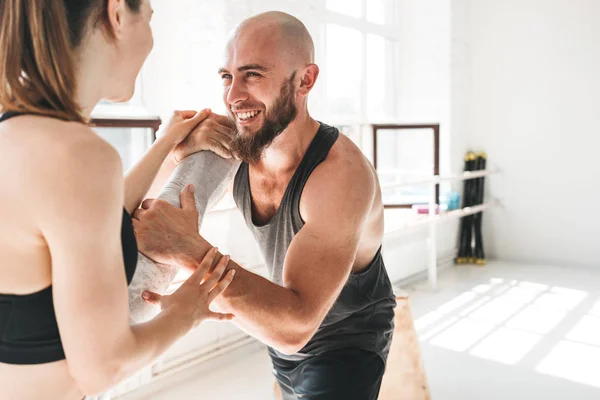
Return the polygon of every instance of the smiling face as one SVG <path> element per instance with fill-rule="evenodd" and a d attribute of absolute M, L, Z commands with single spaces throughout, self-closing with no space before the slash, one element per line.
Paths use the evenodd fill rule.
<path fill-rule="evenodd" d="M 296 74 L 295 73 L 281 84 L 279 94 L 273 101 L 272 105 L 268 107 L 263 103 L 254 105 L 251 103 L 241 104 L 231 107 L 229 112 L 230 116 L 236 123 L 236 134 L 231 145 L 233 150 L 239 158 L 249 163 L 257 163 L 261 158 L 264 151 L 278 135 L 282 133 L 297 116 L 297 108 L 295 102 L 295 94 L 294 83 Z"/>
<path fill-rule="evenodd" d="M 236 135 L 231 147 L 242 160 L 251 163 L 259 162 L 264 151 L 296 118 L 300 114 L 308 113 L 306 105 L 307 97 L 318 77 L 319 69 L 314 63 L 314 45 L 311 37 L 303 23 L 291 15 L 279 12 L 268 12 L 248 19 L 238 26 L 231 37 L 226 48 L 224 64 L 219 71 L 224 87 L 223 99 L 229 115 L 236 127 Z"/>
<path fill-rule="evenodd" d="M 259 161 L 265 148 L 294 120 L 297 114 L 296 97 L 296 73 L 283 57 L 272 56 L 283 53 L 278 48 L 280 40 L 266 29 L 248 30 L 243 30 L 231 40 L 227 48 L 224 67 L 220 71 L 224 87 L 224 99 L 230 118 L 234 121 L 237 132 L 232 144 L 233 149 L 243 161 L 254 163 Z"/>

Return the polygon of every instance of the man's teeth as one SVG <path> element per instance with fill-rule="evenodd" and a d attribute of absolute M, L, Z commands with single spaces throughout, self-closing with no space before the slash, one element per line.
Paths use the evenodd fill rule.
<path fill-rule="evenodd" d="M 246 120 L 254 117 L 260 112 L 258 111 L 254 111 L 250 112 L 236 113 L 237 115 L 240 120 Z"/>

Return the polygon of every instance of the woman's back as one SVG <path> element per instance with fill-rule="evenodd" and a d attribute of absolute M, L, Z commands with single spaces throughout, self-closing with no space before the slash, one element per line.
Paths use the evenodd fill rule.
<path fill-rule="evenodd" d="M 0 252 L 2 259 L 0 263 L 0 294 L 11 294 L 22 295 L 37 292 L 51 285 L 51 265 L 48 247 L 36 224 L 35 211 L 44 200 L 40 197 L 38 181 L 41 177 L 39 171 L 47 162 L 58 162 L 47 157 L 52 151 L 45 154 L 44 150 L 51 146 L 61 145 L 51 138 L 52 133 L 43 127 L 49 124 L 54 125 L 62 123 L 46 118 L 27 115 L 8 119 L 0 123 L 0 184 L 2 188 L 0 199 Z"/>
<path fill-rule="evenodd" d="M 53 324 L 56 318 L 53 312 L 51 293 L 52 273 L 51 256 L 38 222 L 44 213 L 52 212 L 45 201 L 47 196 L 60 197 L 69 194 L 56 191 L 50 192 L 53 186 L 49 179 L 60 179 L 61 174 L 54 177 L 46 176 L 45 171 L 68 168 L 71 149 L 80 145 L 95 147 L 100 152 L 107 151 L 107 144 L 84 125 L 50 118 L 30 115 L 14 116 L 8 120 L 5 115 L 0 125 L 0 184 L 2 191 L 0 198 L 0 251 L 2 255 L 0 262 L 0 308 L 0 332 L 3 336 L 0 341 L 0 346 L 5 346 L 5 354 L 14 354 L 18 364 L 24 353 L 11 352 L 9 340 L 14 336 L 22 335 L 32 343 L 30 359 L 21 360 L 26 364 L 31 360 L 56 353 L 56 343 L 49 343 L 46 349 L 36 346 L 36 338 L 32 339 L 30 335 L 39 334 L 40 326 L 30 332 L 18 331 L 16 321 L 27 314 L 39 320 L 49 322 L 41 324 L 47 336 L 55 336 Z M 11 399 L 39 398 L 41 392 L 46 398 L 67 399 L 80 399 L 84 396 L 78 389 L 63 356 L 62 360 L 26 365 L 8 364 L 0 362 L 0 385 L 3 395 Z M 50 337 L 48 341 L 56 341 L 56 337 Z M 10 308 L 17 308 L 19 314 Z M 7 315 L 13 311 L 16 315 Z M 91 182 L 96 177 L 90 176 Z"/>

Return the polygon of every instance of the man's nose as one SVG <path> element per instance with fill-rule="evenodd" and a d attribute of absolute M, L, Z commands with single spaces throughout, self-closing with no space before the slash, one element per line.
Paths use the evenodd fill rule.
<path fill-rule="evenodd" d="M 238 80 L 234 79 L 228 91 L 226 100 L 229 105 L 234 105 L 238 103 L 242 102 L 248 99 L 248 95 L 246 87 L 243 83 Z"/>

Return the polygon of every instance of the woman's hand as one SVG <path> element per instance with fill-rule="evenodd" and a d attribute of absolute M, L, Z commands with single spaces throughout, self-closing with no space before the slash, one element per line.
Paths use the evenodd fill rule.
<path fill-rule="evenodd" d="M 218 252 L 216 248 L 212 248 L 206 255 L 196 270 L 173 294 L 164 296 L 151 292 L 145 291 L 142 296 L 146 302 L 160 306 L 162 311 L 181 313 L 185 318 L 189 318 L 193 327 L 197 326 L 202 322 L 209 319 L 222 321 L 231 320 L 234 316 L 230 314 L 215 313 L 209 309 L 211 302 L 227 288 L 234 278 L 235 269 L 223 274 L 229 261 L 229 256 L 223 256 L 210 273 L 210 269 Z"/>
<path fill-rule="evenodd" d="M 162 138 L 168 142 L 174 147 L 181 143 L 199 124 L 211 115 L 211 109 L 205 109 L 198 112 L 192 110 L 180 111 L 174 111 L 174 112 L 166 128 Z"/>
<path fill-rule="evenodd" d="M 216 114 L 211 112 L 209 116 L 201 121 L 182 142 L 177 145 L 173 151 L 173 158 L 178 162 L 189 155 L 204 150 L 209 150 L 224 158 L 230 158 L 233 156 L 230 150 L 230 143 L 234 136 L 233 124 L 228 117 Z"/>

